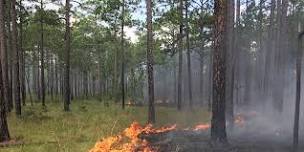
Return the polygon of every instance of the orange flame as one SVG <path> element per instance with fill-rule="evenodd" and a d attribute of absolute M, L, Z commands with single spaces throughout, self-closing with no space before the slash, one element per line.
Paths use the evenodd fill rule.
<path fill-rule="evenodd" d="M 138 122 L 134 122 L 129 126 L 131 127 L 127 128 L 121 133 L 117 136 L 108 137 L 101 140 L 96 143 L 94 148 L 89 151 L 90 152 L 132 152 L 136 151 L 141 152 L 158 152 L 158 151 L 157 147 L 153 147 L 149 142 L 143 139 L 139 138 L 140 133 L 141 134 L 156 134 L 168 132 L 172 131 L 177 129 L 177 125 L 174 125 L 165 127 L 157 128 L 153 128 L 153 125 L 149 124 L 143 127 Z M 207 130 L 211 128 L 211 125 L 208 123 L 204 124 L 199 124 L 194 127 L 195 128 L 189 129 L 183 129 L 186 130 L 203 131 Z M 245 119 L 244 118 L 241 114 L 237 114 L 235 118 L 234 123 L 238 125 L 239 126 L 243 127 L 245 123 Z"/>
<path fill-rule="evenodd" d="M 235 117 L 234 123 L 242 127 L 245 125 L 245 121 L 244 117 L 240 114 L 237 114 Z"/>
<path fill-rule="evenodd" d="M 176 129 L 176 125 L 174 125 L 167 127 L 162 127 L 158 129 L 152 128 L 154 127 L 150 124 L 144 127 L 142 126 L 137 122 L 133 122 L 130 126 L 130 127 L 125 129 L 121 135 L 113 137 L 109 137 L 102 140 L 96 143 L 94 148 L 89 151 L 90 152 L 132 152 L 136 151 L 149 152 L 157 152 L 157 149 L 152 147 L 148 141 L 140 139 L 138 136 L 143 133 L 146 134 L 154 134 L 168 132 L 173 130 Z M 129 142 L 125 143 L 124 139 L 125 139 L 127 138 Z M 117 145 L 121 144 L 121 146 L 120 147 Z"/>
<path fill-rule="evenodd" d="M 197 131 L 202 130 L 206 130 L 210 128 L 212 126 L 209 124 L 200 124 L 196 126 L 195 125 L 194 130 Z"/>

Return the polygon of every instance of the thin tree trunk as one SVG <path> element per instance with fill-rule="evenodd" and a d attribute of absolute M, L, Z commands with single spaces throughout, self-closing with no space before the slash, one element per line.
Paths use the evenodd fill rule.
<path fill-rule="evenodd" d="M 65 41 L 65 52 L 66 50 L 65 59 L 66 63 L 65 68 L 65 92 L 64 97 L 65 95 L 64 102 L 64 110 L 66 111 L 70 111 L 70 106 L 69 108 L 70 102 L 70 0 L 66 0 L 65 13 L 66 26 Z"/>
<path fill-rule="evenodd" d="M 25 78 L 25 50 L 23 48 L 23 19 L 22 8 L 20 8 L 20 21 L 19 25 L 20 35 L 20 60 L 21 64 L 20 67 L 20 71 L 21 75 L 20 73 L 21 89 L 21 97 L 23 106 L 27 105 L 26 104 L 26 95 Z M 19 5 L 22 6 L 22 0 L 20 0 Z"/>
<path fill-rule="evenodd" d="M 275 20 L 274 21 L 275 11 L 276 5 L 275 0 L 271 0 L 270 21 L 270 23 L 268 27 L 268 45 L 269 43 L 267 50 L 265 58 L 265 68 L 264 74 L 265 72 L 264 79 L 264 89 L 266 99 L 269 96 L 270 92 L 270 88 L 272 81 L 271 77 L 272 75 L 272 70 L 271 72 L 272 64 L 272 58 L 274 47 L 274 40 L 273 40 L 275 36 L 274 37 Z"/>
<path fill-rule="evenodd" d="M 204 34 L 204 30 L 203 15 L 204 15 L 203 10 L 204 9 L 202 6 L 201 10 L 200 21 L 200 38 L 201 42 L 200 47 L 200 84 L 199 82 L 200 86 L 200 97 L 202 101 L 201 102 L 201 106 L 205 105 L 204 104 L 204 52 L 205 46 L 203 38 Z"/>
<path fill-rule="evenodd" d="M 146 0 L 147 18 L 147 64 L 148 82 L 148 91 L 149 99 L 148 122 L 151 123 L 155 123 L 155 117 L 154 100 L 154 79 L 153 66 L 154 62 L 153 55 L 153 41 L 152 16 L 152 1 L 150 0 Z"/>
<path fill-rule="evenodd" d="M 25 76 L 26 80 L 25 81 L 27 82 L 28 92 L 31 104 L 33 107 L 33 100 L 31 91 L 30 82 L 29 75 L 30 71 L 28 69 L 28 74 L 25 73 Z"/>
<path fill-rule="evenodd" d="M 178 84 L 177 95 L 178 93 L 177 102 L 177 109 L 180 110 L 182 109 L 182 75 L 183 57 L 183 25 L 183 0 L 180 0 L 179 8 L 180 26 L 180 32 L 178 38 L 178 47 L 179 51 L 178 56 L 179 63 L 178 64 Z"/>
<path fill-rule="evenodd" d="M 208 99 L 208 111 L 210 112 L 212 109 L 212 101 L 213 87 L 212 83 L 213 85 L 213 53 L 210 49 L 209 58 L 209 78 L 208 80 L 209 84 Z"/>
<path fill-rule="evenodd" d="M 41 89 L 42 101 L 42 105 L 43 107 L 47 106 L 45 104 L 45 90 L 44 69 L 45 69 L 44 64 L 45 64 L 44 61 L 44 26 L 43 19 L 44 15 L 43 0 L 41 0 L 40 3 L 41 8 L 39 9 L 41 9 L 40 16 L 40 31 L 41 29 L 40 34 L 41 34 L 40 45 L 40 52 L 41 58 L 40 56 L 41 64 L 41 76 L 40 74 L 41 78 L 40 78 L 41 80 Z"/>
<path fill-rule="evenodd" d="M 122 0 L 122 11 L 121 22 L 122 20 L 121 27 L 121 49 L 122 53 L 121 70 L 121 80 L 122 102 L 122 109 L 126 108 L 125 107 L 125 58 L 124 41 L 124 26 L 125 22 L 124 18 L 125 10 L 125 0 Z"/>
<path fill-rule="evenodd" d="M 190 31 L 189 26 L 188 13 L 189 15 L 188 8 L 190 3 L 189 0 L 187 0 L 185 1 L 186 17 L 186 38 L 187 54 L 187 61 L 188 77 L 188 81 L 189 89 L 188 87 L 189 99 L 189 105 L 191 109 L 193 105 L 192 101 L 193 103 L 192 98 L 193 98 L 192 91 L 192 76 L 191 63 L 191 59 L 190 44 L 189 33 Z"/>
<path fill-rule="evenodd" d="M 300 112 L 301 90 L 301 78 L 302 60 L 303 53 L 302 42 L 303 44 L 302 37 L 304 36 L 304 32 L 303 32 L 299 34 L 298 41 L 298 50 L 296 64 L 296 95 L 295 110 L 294 121 L 293 138 L 293 151 L 296 152 L 297 152 L 298 148 L 299 132 L 299 121 L 300 115 L 299 117 Z"/>

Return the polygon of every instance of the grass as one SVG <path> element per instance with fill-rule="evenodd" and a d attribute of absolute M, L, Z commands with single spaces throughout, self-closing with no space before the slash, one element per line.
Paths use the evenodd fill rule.
<path fill-rule="evenodd" d="M 14 113 L 9 114 L 8 119 L 10 132 L 12 137 L 23 141 L 24 145 L 12 146 L 13 147 L 0 148 L 0 152 L 85 152 L 94 146 L 95 142 L 101 138 L 113 135 L 123 130 L 130 125 L 131 122 L 136 121 L 145 124 L 147 117 L 147 107 L 128 107 L 124 110 L 121 110 L 121 107 L 113 104 L 109 106 L 105 106 L 102 102 L 91 100 L 89 101 L 74 101 L 71 106 L 71 112 L 63 112 L 61 103 L 47 103 L 47 110 L 43 110 L 40 104 L 36 104 L 33 106 L 27 106 L 23 108 L 23 116 L 19 118 L 14 115 Z M 201 122 L 205 122 L 209 120 L 209 116 L 206 110 L 198 108 L 194 110 L 179 112 L 174 108 L 157 107 L 157 122 L 156 126 L 168 124 L 177 124 L 181 127 L 189 127 Z"/>

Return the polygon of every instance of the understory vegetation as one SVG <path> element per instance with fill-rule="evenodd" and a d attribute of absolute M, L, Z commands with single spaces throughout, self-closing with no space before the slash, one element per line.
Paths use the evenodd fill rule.
<path fill-rule="evenodd" d="M 1 152 L 65 152 L 86 151 L 92 147 L 97 140 L 113 135 L 115 135 L 122 131 L 134 121 L 137 121 L 142 124 L 146 123 L 147 111 L 146 106 L 138 107 L 128 107 L 123 112 L 120 105 L 112 104 L 109 105 L 99 101 L 91 99 L 93 100 L 84 100 L 72 101 L 71 107 L 72 111 L 67 113 L 62 110 L 61 102 L 56 102 L 48 103 L 47 109 L 42 110 L 41 104 L 37 103 L 32 106 L 26 106 L 22 109 L 24 115 L 19 118 L 12 112 L 8 117 L 8 121 L 10 129 L 12 133 L 12 138 L 18 139 L 24 144 L 1 148 Z M 159 120 L 155 126 L 174 124 L 176 123 L 179 127 L 186 127 L 209 121 L 210 117 L 206 109 L 199 108 L 191 112 L 187 111 L 177 112 L 176 108 L 157 107 L 157 116 Z M 190 117 L 191 119 L 186 119 Z"/>

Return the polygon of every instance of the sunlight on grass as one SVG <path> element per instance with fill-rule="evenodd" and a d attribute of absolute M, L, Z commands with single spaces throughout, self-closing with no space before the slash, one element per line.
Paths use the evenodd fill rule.
<path fill-rule="evenodd" d="M 39 104 L 32 106 L 26 106 L 23 110 L 23 115 L 21 118 L 17 118 L 12 112 L 8 117 L 10 131 L 13 138 L 21 139 L 24 143 L 24 145 L 5 148 L 0 148 L 0 152 L 85 152 L 89 149 L 94 146 L 95 142 L 100 139 L 120 132 L 130 125 L 132 121 L 137 121 L 144 125 L 146 121 L 147 109 L 146 107 L 128 107 L 123 111 L 119 105 L 111 105 L 108 107 L 103 103 L 96 101 L 73 101 L 71 108 L 71 112 L 63 112 L 62 108 L 62 104 L 56 103 L 49 103 L 47 106 L 47 110 L 44 111 Z M 178 124 L 179 127 L 186 127 L 193 126 L 198 123 L 208 121 L 210 116 L 204 109 L 198 109 L 187 111 L 177 112 L 176 108 L 157 107 L 157 126 L 169 124 Z"/>

